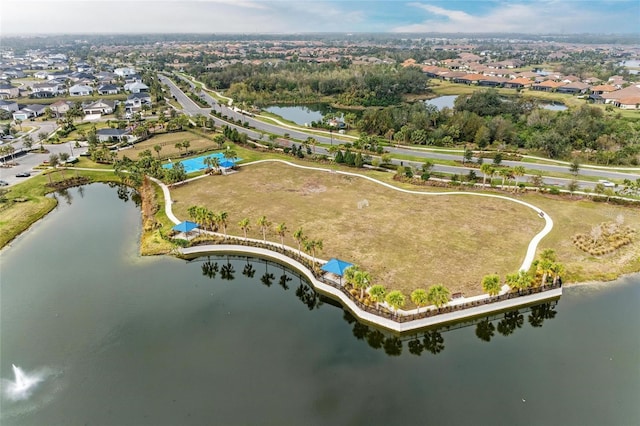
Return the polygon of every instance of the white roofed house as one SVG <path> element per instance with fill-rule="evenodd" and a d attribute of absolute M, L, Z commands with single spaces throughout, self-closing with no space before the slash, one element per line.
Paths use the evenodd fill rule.
<path fill-rule="evenodd" d="M 149 91 L 149 87 L 143 83 L 139 82 L 132 82 L 134 83 L 125 84 L 124 89 L 132 93 L 140 93 L 147 92 Z"/>
<path fill-rule="evenodd" d="M 83 85 L 75 85 L 69 88 L 69 92 L 70 96 L 88 96 L 92 95 L 94 90 L 91 86 Z"/>
<path fill-rule="evenodd" d="M 52 82 L 45 82 L 41 83 L 36 83 L 32 85 L 32 92 L 29 97 L 36 98 L 48 98 L 56 96 L 64 91 L 58 83 Z"/>
<path fill-rule="evenodd" d="M 83 110 L 84 114 L 88 115 L 101 114 L 101 115 L 108 114 L 112 114 L 115 108 L 115 102 L 113 101 L 100 99 L 98 101 L 90 103 L 85 106 L 83 106 Z"/>
<path fill-rule="evenodd" d="M 123 67 L 121 68 L 115 68 L 114 73 L 118 76 L 123 77 L 127 77 L 131 75 L 133 75 L 137 73 L 135 69 L 131 68 Z"/>
<path fill-rule="evenodd" d="M 41 70 L 43 71 L 39 71 L 34 74 L 34 77 L 38 79 L 44 79 L 46 80 L 49 74 L 47 71 Z"/>

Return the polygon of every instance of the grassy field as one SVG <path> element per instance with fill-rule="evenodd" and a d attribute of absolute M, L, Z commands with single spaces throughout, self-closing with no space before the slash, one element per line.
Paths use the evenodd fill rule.
<path fill-rule="evenodd" d="M 554 230 L 544 239 L 539 247 L 555 249 L 561 262 L 565 264 L 567 272 L 565 282 L 581 282 L 595 280 L 611 280 L 622 274 L 640 271 L 640 215 L 637 207 L 625 207 L 599 202 L 593 202 L 586 199 L 578 201 L 561 197 L 543 196 L 531 194 L 523 196 L 523 199 L 534 204 L 548 213 L 554 221 Z M 590 255 L 576 248 L 570 238 L 577 233 L 584 233 L 589 234 L 593 227 L 603 222 L 614 222 L 619 215 L 623 215 L 626 224 L 637 230 L 637 234 L 633 244 L 626 246 L 611 254 L 597 257 Z"/>
<path fill-rule="evenodd" d="M 50 190 L 44 185 L 50 180 L 48 175 L 43 174 L 27 180 L 10 188 L 6 195 L 6 201 L 0 204 L 0 247 L 3 247 L 35 222 L 43 217 L 57 205 L 55 198 L 45 196 Z M 69 170 L 65 172 L 68 178 L 73 174 L 90 177 L 94 181 L 119 181 L 114 174 L 96 171 L 73 171 Z M 62 172 L 56 171 L 49 175 L 53 181 L 62 179 Z"/>
<path fill-rule="evenodd" d="M 182 143 L 189 140 L 190 145 L 189 150 L 198 152 L 217 148 L 217 144 L 208 138 L 189 132 L 177 132 L 173 133 L 155 134 L 149 139 L 135 145 L 130 149 L 118 151 L 118 158 L 122 159 L 125 155 L 131 159 L 136 160 L 141 152 L 147 149 L 151 151 L 154 156 L 158 156 L 152 147 L 158 145 L 162 148 L 159 154 L 161 158 L 172 158 L 179 157 L 184 150 L 178 150 L 175 146 L 176 143 Z"/>
<path fill-rule="evenodd" d="M 467 195 L 457 196 L 430 196 L 399 193 L 362 179 L 335 174 L 302 170 L 279 164 L 270 163 L 250 166 L 233 175 L 209 177 L 172 190 L 175 214 L 182 219 L 188 219 L 187 208 L 193 205 L 203 205 L 215 211 L 226 210 L 229 214 L 229 232 L 242 235 L 237 223 L 244 217 L 249 217 L 252 223 L 251 237 L 261 238 L 256 220 L 264 214 L 274 225 L 285 221 L 290 231 L 284 242 L 289 245 L 297 246 L 290 233 L 301 225 L 309 237 L 323 239 L 324 249 L 320 256 L 326 258 L 335 256 L 358 264 L 372 273 L 375 282 L 409 293 L 415 289 L 442 282 L 454 292 L 463 291 L 466 295 L 481 294 L 480 281 L 485 274 L 497 272 L 503 275 L 517 270 L 523 259 L 528 242 L 543 226 L 543 221 L 531 210 L 511 202 Z M 356 204 L 366 198 L 370 206 L 358 210 Z M 272 229 L 268 238 L 273 241 L 279 241 Z"/>

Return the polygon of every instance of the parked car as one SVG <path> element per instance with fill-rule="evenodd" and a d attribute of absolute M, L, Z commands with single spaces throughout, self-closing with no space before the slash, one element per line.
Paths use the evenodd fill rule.
<path fill-rule="evenodd" d="M 30 172 L 21 172 L 14 175 L 17 177 L 27 177 L 31 176 Z"/>
<path fill-rule="evenodd" d="M 0 180 L 0 186 L 5 186 L 9 185 L 9 183 L 3 180 Z"/>

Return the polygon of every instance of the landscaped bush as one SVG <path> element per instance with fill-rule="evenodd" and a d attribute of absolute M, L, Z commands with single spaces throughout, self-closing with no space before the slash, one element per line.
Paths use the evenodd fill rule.
<path fill-rule="evenodd" d="M 577 248 L 594 256 L 601 256 L 611 253 L 624 246 L 632 243 L 636 232 L 633 228 L 623 225 L 623 219 L 621 215 L 615 222 L 606 222 L 594 227 L 589 234 L 577 234 L 571 239 Z"/>

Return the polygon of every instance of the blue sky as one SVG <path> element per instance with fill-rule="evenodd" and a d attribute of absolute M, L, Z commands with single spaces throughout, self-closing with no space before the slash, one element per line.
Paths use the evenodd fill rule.
<path fill-rule="evenodd" d="M 487 0 L 473 1 L 331 0 L 325 1 L 303 0 L 292 1 L 286 0 L 131 0 L 127 1 L 109 0 L 1 0 L 0 5 L 0 34 L 65 33 L 98 33 L 157 32 L 166 33 L 193 32 L 216 33 L 287 33 L 310 32 L 463 32 L 582 33 L 638 33 L 640 29 L 640 0 L 602 0 L 598 1 L 572 0 Z"/>

